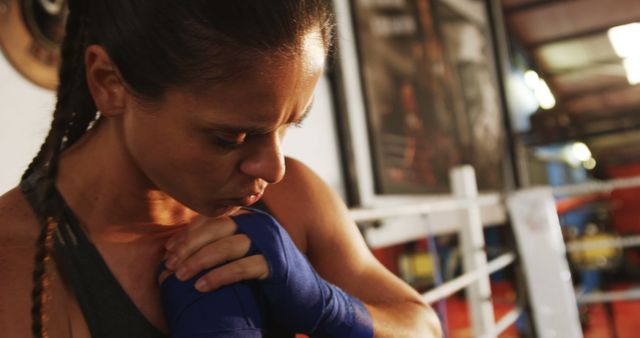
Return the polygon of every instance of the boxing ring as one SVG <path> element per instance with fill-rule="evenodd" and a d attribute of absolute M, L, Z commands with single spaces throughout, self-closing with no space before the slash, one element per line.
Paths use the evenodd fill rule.
<path fill-rule="evenodd" d="M 614 190 L 640 187 L 640 177 L 631 177 L 599 182 L 592 182 L 581 184 L 553 188 L 553 194 L 563 196 L 577 196 L 595 193 L 609 193 Z M 588 242 L 567 243 L 566 248 L 569 253 L 574 252 L 603 249 L 608 248 L 631 248 L 640 246 L 640 235 L 629 235 L 607 240 L 596 240 Z M 638 300 L 640 299 L 640 284 L 635 287 L 626 291 L 595 292 L 588 294 L 584 294 L 578 295 L 578 303 L 583 304 Z"/>
<path fill-rule="evenodd" d="M 521 307 L 516 306 L 496 322 L 493 311 L 489 275 L 503 269 L 516 261 L 516 252 L 506 252 L 488 262 L 485 250 L 484 228 L 481 208 L 497 208 L 499 213 L 505 214 L 501 197 L 496 194 L 479 196 L 474 171 L 469 165 L 452 170 L 451 177 L 452 194 L 450 198 L 425 203 L 368 209 L 352 209 L 351 214 L 356 222 L 362 223 L 404 216 L 419 216 L 424 226 L 420 229 L 406 229 L 408 235 L 397 237 L 398 232 L 403 231 L 402 227 L 392 226 L 390 230 L 383 227 L 364 229 L 364 236 L 372 249 L 393 245 L 412 238 L 417 239 L 428 236 L 458 233 L 462 254 L 463 274 L 423 294 L 423 299 L 428 303 L 434 303 L 466 288 L 468 305 L 474 337 L 496 337 L 517 320 L 522 311 Z M 456 218 L 458 226 L 442 225 L 432 219 L 434 214 L 443 214 Z"/>
<path fill-rule="evenodd" d="M 537 337 L 583 337 L 578 314 L 578 304 L 582 304 L 640 299 L 640 286 L 626 291 L 600 292 L 579 295 L 574 289 L 566 253 L 605 247 L 626 248 L 640 246 L 640 236 L 628 236 L 617 239 L 565 244 L 560 228 L 560 223 L 556 207 L 557 197 L 578 196 L 593 193 L 605 193 L 617 189 L 640 187 L 640 177 L 557 187 L 537 187 L 520 190 L 504 195 L 497 194 L 479 195 L 473 168 L 466 166 L 451 170 L 451 194 L 446 198 L 414 204 L 351 210 L 352 217 L 359 224 L 378 222 L 379 226 L 361 228 L 371 249 L 379 248 L 436 235 L 458 233 L 462 264 L 462 274 L 422 294 L 424 301 L 433 304 L 461 290 L 465 290 L 471 322 L 473 337 L 497 337 L 518 320 L 528 304 Z M 496 321 L 491 296 L 490 275 L 516 263 L 520 264 L 524 274 L 528 297 L 519 296 L 515 306 Z M 490 226 L 496 226 L 496 222 L 510 223 L 517 243 L 517 252 L 504 252 L 491 260 L 487 259 L 483 229 Z M 418 222 L 393 223 L 385 224 L 384 220 L 411 217 Z M 454 220 L 455 225 L 438 223 L 435 219 L 438 214 Z"/>
<path fill-rule="evenodd" d="M 471 167 L 455 168 L 451 174 L 451 194 L 430 200 L 394 201 L 392 206 L 377 200 L 372 169 L 375 164 L 370 156 L 369 132 L 357 50 L 355 44 L 351 9 L 348 2 L 333 0 L 337 24 L 337 44 L 341 55 L 337 59 L 341 73 L 339 83 L 344 92 L 337 97 L 347 115 L 349 128 L 348 139 L 352 145 L 353 174 L 359 183 L 356 188 L 362 204 L 371 208 L 351 209 L 351 216 L 359 224 L 369 247 L 375 249 L 440 235 L 458 234 L 463 274 L 423 294 L 424 301 L 435 303 L 460 290 L 466 290 L 473 337 L 496 337 L 516 321 L 526 306 L 538 337 L 570 338 L 583 336 L 578 315 L 578 303 L 604 302 L 616 299 L 638 299 L 640 289 L 622 292 L 575 295 L 566 253 L 589 249 L 583 243 L 564 245 L 555 198 L 562 196 L 574 196 L 631 187 L 640 187 L 640 178 L 624 179 L 559 187 L 535 187 L 507 193 L 478 194 L 475 176 Z M 492 306 L 489 276 L 515 264 L 519 264 L 524 276 L 527 296 L 523 304 L 518 304 L 496 321 Z M 517 252 L 505 252 L 489 261 L 486 254 L 483 228 L 510 224 L 517 243 Z M 588 243 L 594 245 L 628 247 L 640 245 L 640 236 L 622 238 L 616 241 Z M 373 222 L 378 226 L 366 226 Z"/>

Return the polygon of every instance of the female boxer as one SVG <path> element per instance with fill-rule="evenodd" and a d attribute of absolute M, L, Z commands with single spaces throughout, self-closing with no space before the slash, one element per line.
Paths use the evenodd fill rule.
<path fill-rule="evenodd" d="M 393 336 L 430 337 L 440 334 L 436 318 L 416 293 L 383 268 L 368 251 L 342 203 L 306 166 L 282 156 L 281 143 L 287 129 L 300 123 L 310 110 L 313 90 L 323 70 L 332 39 L 332 21 L 326 0 L 245 0 L 223 1 L 199 0 L 70 0 L 54 120 L 43 146 L 23 176 L 22 184 L 0 198 L 0 331 L 6 337 L 91 337 L 182 337 L 281 336 L 282 332 L 343 337 Z M 278 221 L 260 212 L 240 210 L 262 199 Z M 160 262 L 167 269 L 158 277 Z"/>

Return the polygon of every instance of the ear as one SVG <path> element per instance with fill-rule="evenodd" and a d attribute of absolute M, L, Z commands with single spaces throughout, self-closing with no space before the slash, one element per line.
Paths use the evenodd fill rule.
<path fill-rule="evenodd" d="M 115 116 L 124 112 L 124 110 L 128 93 L 117 68 L 103 47 L 96 45 L 90 45 L 85 52 L 85 62 L 87 82 L 90 91 L 94 99 L 96 106 L 103 116 Z"/>

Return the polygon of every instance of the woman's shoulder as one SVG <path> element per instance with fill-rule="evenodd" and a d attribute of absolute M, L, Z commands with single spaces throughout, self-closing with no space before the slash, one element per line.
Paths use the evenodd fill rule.
<path fill-rule="evenodd" d="M 16 287 L 30 285 L 30 276 L 33 265 L 34 257 L 36 250 L 36 241 L 38 234 L 38 223 L 35 215 L 31 212 L 29 204 L 21 192 L 18 188 L 14 188 L 0 197 L 0 299 L 6 299 L 2 294 Z"/>
<path fill-rule="evenodd" d="M 16 187 L 0 196 L 0 248 L 28 246 L 33 246 L 37 237 L 39 228 L 37 219 L 24 195 L 18 187 Z"/>
<path fill-rule="evenodd" d="M 303 163 L 293 158 L 285 157 L 286 169 L 284 177 L 280 182 L 269 187 L 269 191 L 271 198 L 278 199 L 289 199 L 291 203 L 295 203 L 303 204 L 316 201 L 327 198 L 332 198 L 337 197 L 330 188 L 313 170 Z"/>
<path fill-rule="evenodd" d="M 342 226 L 342 221 L 348 221 L 348 211 L 342 199 L 316 174 L 308 166 L 297 160 L 290 158 L 286 158 L 286 172 L 282 181 L 270 186 L 265 193 L 264 202 L 273 214 L 291 235 L 296 243 L 303 252 L 307 252 L 307 243 L 308 233 L 313 232 L 314 239 L 324 234 L 333 232 L 333 226 Z"/>
<path fill-rule="evenodd" d="M 38 234 L 37 219 L 31 211 L 28 203 L 19 189 L 15 188 L 0 197 L 0 326 L 0 330 L 8 337 L 24 336 L 29 332 L 30 318 L 30 305 L 31 277 L 35 252 L 35 245 Z"/>

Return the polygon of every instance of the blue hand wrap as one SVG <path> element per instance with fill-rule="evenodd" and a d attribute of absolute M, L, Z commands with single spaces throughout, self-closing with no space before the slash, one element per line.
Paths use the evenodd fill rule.
<path fill-rule="evenodd" d="M 247 235 L 252 240 L 252 248 L 249 254 L 260 253 L 264 256 L 268 264 L 270 273 L 268 279 L 259 282 L 267 302 L 270 313 L 280 324 L 294 331 L 314 336 L 320 336 L 354 338 L 373 338 L 372 320 L 363 303 L 321 278 L 315 271 L 304 255 L 299 251 L 286 231 L 269 215 L 259 211 L 232 217 L 239 227 L 238 231 Z"/>
<path fill-rule="evenodd" d="M 256 300 L 257 299 L 255 282 L 241 282 L 228 286 L 223 287 L 212 292 L 202 293 L 196 290 L 194 286 L 195 281 L 208 271 L 207 269 L 189 280 L 183 282 L 178 280 L 173 273 L 161 284 L 161 293 L 162 303 L 170 330 L 172 338 L 216 338 L 263 337 L 263 318 Z"/>

